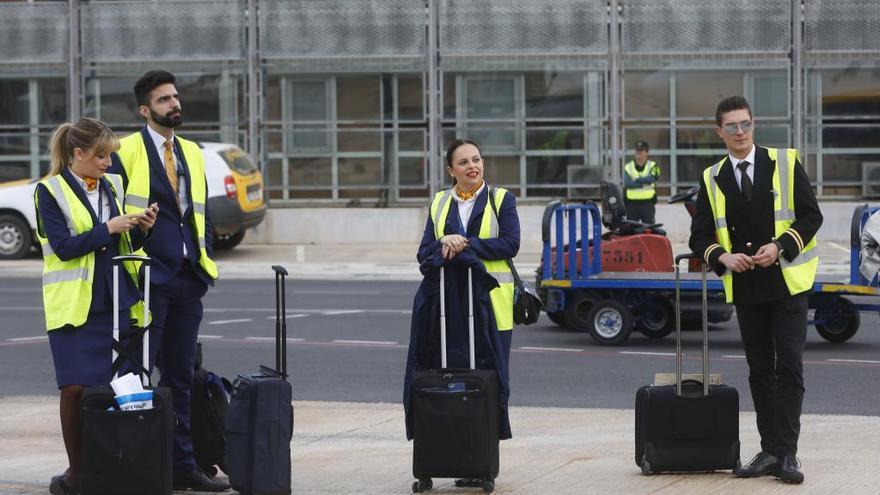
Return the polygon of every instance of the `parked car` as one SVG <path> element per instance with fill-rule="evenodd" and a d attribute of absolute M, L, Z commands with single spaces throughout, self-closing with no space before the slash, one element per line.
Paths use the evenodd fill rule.
<path fill-rule="evenodd" d="M 200 143 L 203 150 L 208 188 L 208 206 L 214 231 L 213 245 L 216 250 L 230 249 L 241 243 L 247 229 L 258 225 L 264 219 L 266 208 L 263 193 L 263 181 L 261 173 L 242 149 L 232 143 Z M 37 243 L 35 234 L 36 222 L 33 194 L 38 179 L 26 179 L 0 184 L 0 259 L 18 259 L 26 256 Z"/>

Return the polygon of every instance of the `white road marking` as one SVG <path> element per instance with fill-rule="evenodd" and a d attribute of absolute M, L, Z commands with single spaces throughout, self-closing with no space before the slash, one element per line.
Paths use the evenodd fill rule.
<path fill-rule="evenodd" d="M 737 359 L 746 359 L 746 356 L 742 355 L 723 355 L 720 357 L 724 358 Z"/>
<path fill-rule="evenodd" d="M 379 341 L 357 340 L 333 340 L 334 343 L 350 344 L 365 345 L 396 345 L 399 344 L 395 341 Z"/>
<path fill-rule="evenodd" d="M 222 339 L 225 337 L 222 335 L 216 335 L 204 334 L 200 334 L 199 333 L 198 338 L 203 339 Z"/>
<path fill-rule="evenodd" d="M 245 318 L 241 319 L 221 320 L 209 322 L 208 324 L 213 325 L 218 325 L 236 323 L 250 322 L 254 320 L 248 318 Z"/>
<path fill-rule="evenodd" d="M 39 340 L 48 340 L 48 335 L 44 335 L 42 336 L 25 337 L 13 338 L 7 339 L 7 341 L 12 342 L 36 341 Z"/>
<path fill-rule="evenodd" d="M 288 314 L 287 317 L 288 319 L 295 318 L 299 318 L 309 316 L 306 314 L 299 313 L 295 314 Z M 269 316 L 265 318 L 268 320 L 275 320 L 276 316 L 272 315 L 274 316 Z"/>
<path fill-rule="evenodd" d="M 320 314 L 325 315 L 335 315 L 354 314 L 361 313 L 364 311 L 362 310 L 333 310 L 331 311 L 325 311 Z"/>
<path fill-rule="evenodd" d="M 246 340 L 257 341 L 268 341 L 275 342 L 277 338 L 273 337 L 255 337 L 246 337 Z M 286 341 L 289 342 L 302 342 L 306 340 L 302 338 L 287 338 Z"/>
<path fill-rule="evenodd" d="M 840 245 L 834 242 L 828 241 L 826 241 L 826 244 L 838 249 L 844 252 L 849 253 L 850 253 L 850 249 Z"/>
<path fill-rule="evenodd" d="M 540 351 L 563 352 L 583 352 L 583 349 L 571 348 L 565 348 L 545 347 L 541 347 L 523 346 L 518 349 L 532 351 Z"/>
<path fill-rule="evenodd" d="M 675 356 L 675 353 L 661 352 L 637 351 L 619 351 L 620 354 L 633 355 L 657 356 Z"/>
<path fill-rule="evenodd" d="M 305 257 L 304 246 L 302 245 L 298 245 L 296 246 L 295 259 L 296 263 L 304 263 L 305 261 Z"/>
<path fill-rule="evenodd" d="M 847 363 L 870 364 L 880 364 L 880 361 L 876 360 L 849 359 L 829 359 L 826 361 L 832 362 Z"/>

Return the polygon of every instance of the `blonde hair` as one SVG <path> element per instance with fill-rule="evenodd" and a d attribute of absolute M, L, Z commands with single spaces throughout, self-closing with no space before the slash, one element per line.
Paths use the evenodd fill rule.
<path fill-rule="evenodd" d="M 53 134 L 49 146 L 49 151 L 51 163 L 49 176 L 57 175 L 64 168 L 70 165 L 75 157 L 74 151 L 77 147 L 84 151 L 94 150 L 94 154 L 109 154 L 119 149 L 119 140 L 106 124 L 102 121 L 90 118 L 82 118 L 75 123 L 65 123 L 60 125 Z"/>

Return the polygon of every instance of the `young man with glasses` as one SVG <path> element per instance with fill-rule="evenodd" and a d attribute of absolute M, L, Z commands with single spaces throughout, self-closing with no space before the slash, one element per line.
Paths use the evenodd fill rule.
<path fill-rule="evenodd" d="M 691 250 L 702 255 L 711 268 L 722 278 L 728 303 L 734 303 L 750 372 L 749 382 L 761 438 L 761 450 L 750 463 L 733 471 L 736 477 L 774 476 L 788 483 L 802 483 L 804 478 L 796 455 L 804 388 L 802 361 L 807 330 L 807 295 L 812 288 L 818 261 L 814 237 L 823 219 L 806 172 L 800 163 L 797 150 L 756 147 L 753 139 L 755 123 L 749 103 L 741 95 L 723 99 L 716 108 L 716 133 L 726 145 L 728 155 L 704 171 L 689 243 Z"/>

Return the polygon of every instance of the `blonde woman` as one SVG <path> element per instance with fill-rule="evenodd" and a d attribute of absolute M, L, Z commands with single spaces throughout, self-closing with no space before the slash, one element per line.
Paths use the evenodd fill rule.
<path fill-rule="evenodd" d="M 64 473 L 52 478 L 49 491 L 54 495 L 79 494 L 80 454 L 80 401 L 83 387 L 107 384 L 111 378 L 111 353 L 113 318 L 112 287 L 112 257 L 121 254 L 128 254 L 137 249 L 156 219 L 156 206 L 138 215 L 122 214 L 122 178 L 105 173 L 110 164 L 110 155 L 120 146 L 117 138 L 102 121 L 84 118 L 75 123 L 63 123 L 55 132 L 50 143 L 51 167 L 49 175 L 37 184 L 35 195 L 38 223 L 38 235 L 44 256 L 43 294 L 46 323 L 60 395 L 60 415 L 63 438 L 70 466 Z M 129 276 L 120 276 L 120 322 L 128 322 L 130 309 L 140 300 L 134 267 L 128 266 Z"/>

